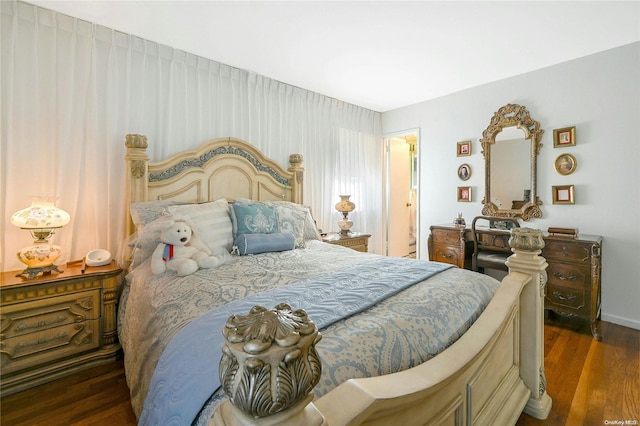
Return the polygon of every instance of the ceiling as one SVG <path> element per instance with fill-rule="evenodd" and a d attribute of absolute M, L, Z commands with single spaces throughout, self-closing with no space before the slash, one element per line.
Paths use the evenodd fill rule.
<path fill-rule="evenodd" d="M 70 1 L 27 0 L 31 3 L 147 39 L 351 103 L 382 112 L 424 101 L 490 82 L 521 74 L 640 40 L 640 2 L 590 1 L 408 1 L 257 1 Z"/>

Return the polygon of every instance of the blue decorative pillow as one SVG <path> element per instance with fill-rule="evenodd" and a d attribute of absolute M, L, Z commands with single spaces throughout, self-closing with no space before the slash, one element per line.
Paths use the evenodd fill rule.
<path fill-rule="evenodd" d="M 279 231 L 277 217 L 275 208 L 266 206 L 258 203 L 252 204 L 235 203 L 232 205 L 233 213 L 234 230 L 236 236 L 244 234 L 267 234 L 274 233 Z"/>
<path fill-rule="evenodd" d="M 290 250 L 293 250 L 295 246 L 295 238 L 293 234 L 287 233 L 281 233 L 261 234 L 255 233 L 253 234 L 241 234 L 237 236 L 234 242 L 234 251 L 241 255 L 257 254 L 269 252 L 278 252 Z"/>

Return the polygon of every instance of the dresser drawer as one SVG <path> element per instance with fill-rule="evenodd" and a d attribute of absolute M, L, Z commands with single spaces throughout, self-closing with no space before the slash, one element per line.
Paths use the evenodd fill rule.
<path fill-rule="evenodd" d="M 547 270 L 548 282 L 549 285 L 555 285 L 570 288 L 579 289 L 590 288 L 590 268 L 583 266 L 568 264 L 558 264 L 552 261 L 550 262 Z"/>
<path fill-rule="evenodd" d="M 563 261 L 585 262 L 589 260 L 591 256 L 591 244 L 581 244 L 571 240 L 567 241 L 547 240 L 542 255 L 547 259 L 555 259 Z"/>
<path fill-rule="evenodd" d="M 546 300 L 554 306 L 559 307 L 568 308 L 576 311 L 576 315 L 579 315 L 578 312 L 589 308 L 586 303 L 589 298 L 585 289 L 579 289 L 554 285 L 548 285 L 546 292 Z M 580 313 L 580 316 L 584 316 L 587 311 Z"/>
<path fill-rule="evenodd" d="M 45 364 L 86 351 L 100 347 L 100 319 L 95 319 L 63 325 L 3 340 L 0 349 L 0 367 L 3 376 L 25 369 Z"/>
<path fill-rule="evenodd" d="M 101 295 L 100 290 L 92 290 L 23 303 L 3 306 L 0 316 L 0 338 L 7 339 L 18 336 L 34 333 L 53 328 L 99 318 L 100 312 Z"/>
<path fill-rule="evenodd" d="M 459 247 L 455 247 L 439 245 L 434 245 L 434 252 L 431 260 L 441 262 L 457 265 L 463 263 L 463 259 L 464 255 L 461 251 Z"/>
<path fill-rule="evenodd" d="M 28 368 L 41 365 L 85 351 L 100 347 L 100 314 L 101 292 L 97 289 L 26 302 L 3 306 L 0 316 L 0 370 L 3 376 Z"/>

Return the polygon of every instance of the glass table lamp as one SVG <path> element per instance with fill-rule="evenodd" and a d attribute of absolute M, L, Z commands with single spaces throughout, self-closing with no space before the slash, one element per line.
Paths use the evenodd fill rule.
<path fill-rule="evenodd" d="M 40 273 L 49 274 L 53 271 L 62 273 L 53 263 L 62 255 L 61 247 L 52 244 L 48 241 L 54 234 L 56 229 L 70 223 L 70 214 L 54 206 L 53 202 L 37 200 L 28 207 L 13 214 L 10 223 L 22 229 L 29 230 L 34 240 L 33 244 L 23 248 L 17 252 L 17 256 L 20 261 L 27 265 L 26 269 L 15 276 L 22 276 L 29 279 L 33 279 Z"/>
<path fill-rule="evenodd" d="M 348 235 L 353 224 L 353 222 L 348 219 L 348 214 L 354 210 L 356 206 L 353 202 L 349 200 L 350 195 L 340 195 L 341 200 L 335 205 L 336 210 L 343 214 L 343 218 L 338 222 L 341 232 L 340 233 L 344 235 Z"/>

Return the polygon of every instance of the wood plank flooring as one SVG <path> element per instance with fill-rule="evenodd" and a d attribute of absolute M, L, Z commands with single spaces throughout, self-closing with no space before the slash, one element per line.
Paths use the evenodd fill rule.
<path fill-rule="evenodd" d="M 608 323 L 600 323 L 604 341 L 598 342 L 592 338 L 588 325 L 581 321 L 555 318 L 545 324 L 545 363 L 548 392 L 554 402 L 548 420 L 539 421 L 523 413 L 516 424 L 520 426 L 545 425 L 603 425 L 613 421 L 629 422 L 638 425 L 640 420 L 640 331 Z M 137 423 L 130 406 L 128 389 L 125 380 L 122 360 L 114 364 L 99 367 L 4 398 L 0 402 L 0 424 L 8 426 L 105 425 L 132 426 Z"/>

